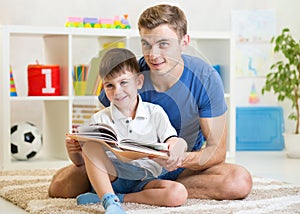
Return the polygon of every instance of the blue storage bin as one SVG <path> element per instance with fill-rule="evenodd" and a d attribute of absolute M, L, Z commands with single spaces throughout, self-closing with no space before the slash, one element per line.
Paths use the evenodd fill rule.
<path fill-rule="evenodd" d="M 283 134 L 284 130 L 283 111 L 281 107 L 237 107 L 236 112 L 236 151 L 262 151 L 283 150 L 284 146 Z"/>

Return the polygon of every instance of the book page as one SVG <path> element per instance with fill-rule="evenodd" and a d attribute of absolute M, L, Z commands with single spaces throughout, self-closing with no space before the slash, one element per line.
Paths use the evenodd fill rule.
<path fill-rule="evenodd" d="M 116 132 L 115 132 L 113 128 L 106 124 L 102 124 L 98 123 L 100 124 L 92 124 L 88 126 L 82 126 L 78 127 L 78 134 L 84 135 L 87 134 L 91 135 L 92 132 L 94 136 L 98 136 L 99 138 L 106 137 L 117 142 L 118 141 Z"/>
<path fill-rule="evenodd" d="M 124 139 L 120 141 L 120 144 L 127 144 L 134 145 L 142 147 L 147 147 L 155 150 L 162 151 L 168 151 L 168 144 L 164 143 L 157 143 L 159 142 L 152 143 L 139 141 L 135 141 L 130 139 Z"/>

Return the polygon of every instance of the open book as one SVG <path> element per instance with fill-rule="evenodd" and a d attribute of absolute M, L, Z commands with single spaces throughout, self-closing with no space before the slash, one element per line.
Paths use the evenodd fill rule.
<path fill-rule="evenodd" d="M 95 142 L 100 143 L 107 149 L 111 151 L 121 160 L 126 162 L 132 160 L 148 157 L 153 157 L 168 158 L 168 148 L 167 144 L 163 143 L 153 143 L 136 141 L 129 139 L 125 139 L 119 140 L 117 135 L 113 128 L 106 124 L 99 123 L 85 126 L 78 127 L 78 133 L 70 134 L 65 134 L 70 138 L 78 140 L 81 143 Z"/>

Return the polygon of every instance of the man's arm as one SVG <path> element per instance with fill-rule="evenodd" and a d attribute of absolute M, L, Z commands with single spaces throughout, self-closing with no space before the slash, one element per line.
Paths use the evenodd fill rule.
<path fill-rule="evenodd" d="M 227 135 L 226 118 L 224 113 L 222 116 L 211 118 L 200 118 L 199 120 L 202 132 L 206 139 L 206 144 L 205 148 L 204 148 L 199 151 L 192 152 L 188 152 L 184 161 L 183 162 L 181 167 L 187 168 L 193 170 L 203 170 L 208 168 L 214 165 L 224 162 L 226 158 L 226 143 Z"/>

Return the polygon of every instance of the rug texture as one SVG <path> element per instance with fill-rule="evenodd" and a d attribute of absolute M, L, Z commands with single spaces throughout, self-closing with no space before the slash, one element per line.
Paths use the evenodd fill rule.
<path fill-rule="evenodd" d="M 189 199 L 182 207 L 159 207 L 130 203 L 125 203 L 123 206 L 127 213 L 143 214 L 180 213 L 186 213 L 190 214 L 199 213 L 209 214 L 228 213 L 251 214 L 256 213 L 270 213 L 274 214 L 281 213 L 300 213 L 300 186 L 281 182 L 264 178 L 254 177 L 253 179 L 254 183 L 252 191 L 245 200 L 224 201 Z M 47 190 L 55 170 L 50 170 L 0 171 L 0 196 L 30 213 L 89 213 L 104 213 L 104 208 L 100 205 L 77 205 L 75 199 L 48 198 Z"/>

